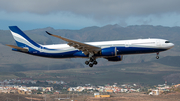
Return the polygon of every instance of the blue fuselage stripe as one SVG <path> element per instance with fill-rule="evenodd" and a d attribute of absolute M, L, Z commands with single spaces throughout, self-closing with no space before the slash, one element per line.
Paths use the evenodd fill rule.
<path fill-rule="evenodd" d="M 65 52 L 59 53 L 50 53 L 42 52 L 35 50 L 37 51 L 32 51 L 27 54 L 30 54 L 38 56 L 53 58 L 66 58 L 81 57 L 88 57 L 88 55 L 84 55 L 82 51 L 77 50 Z M 122 55 L 133 54 L 137 54 L 150 53 L 154 53 L 164 51 L 168 49 L 155 48 L 151 48 L 137 47 L 116 47 L 117 48 L 117 55 Z M 103 57 L 103 55 L 97 54 L 99 55 L 94 55 L 97 57 Z M 115 47 L 111 47 L 111 48 L 115 48 Z"/>

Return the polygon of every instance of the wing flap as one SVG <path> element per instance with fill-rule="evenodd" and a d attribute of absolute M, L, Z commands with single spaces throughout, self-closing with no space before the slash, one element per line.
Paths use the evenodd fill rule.
<path fill-rule="evenodd" d="M 90 53 L 94 53 L 96 54 L 102 49 L 99 47 L 95 46 L 80 42 L 68 39 L 57 35 L 54 35 L 46 31 L 46 33 L 50 35 L 61 39 L 69 43 L 66 43 L 70 46 L 80 50 L 83 52 L 84 52 L 85 56 L 86 55 Z"/>

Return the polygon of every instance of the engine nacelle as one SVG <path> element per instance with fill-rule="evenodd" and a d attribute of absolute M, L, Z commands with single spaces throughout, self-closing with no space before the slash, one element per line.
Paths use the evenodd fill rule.
<path fill-rule="evenodd" d="M 118 56 L 111 57 L 105 58 L 109 61 L 122 61 L 123 59 L 123 55 Z"/>
<path fill-rule="evenodd" d="M 101 55 L 104 56 L 116 56 L 117 55 L 117 51 L 116 47 L 109 47 L 107 48 L 103 48 L 101 51 Z"/>

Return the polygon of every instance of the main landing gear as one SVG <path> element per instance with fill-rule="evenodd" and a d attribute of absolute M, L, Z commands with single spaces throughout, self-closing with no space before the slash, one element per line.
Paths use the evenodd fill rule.
<path fill-rule="evenodd" d="M 90 66 L 88 67 L 93 67 L 93 65 L 97 65 L 99 63 L 96 61 L 97 60 L 91 57 L 89 60 L 85 61 L 85 64 L 88 65 Z"/>
<path fill-rule="evenodd" d="M 159 59 L 159 52 L 157 52 L 156 60 L 157 59 Z"/>
<path fill-rule="evenodd" d="M 85 64 L 88 65 L 90 66 L 88 67 L 93 67 L 93 65 L 97 65 L 99 63 L 95 60 L 97 59 L 93 57 L 94 55 L 94 53 L 89 53 L 89 60 L 85 61 Z"/>

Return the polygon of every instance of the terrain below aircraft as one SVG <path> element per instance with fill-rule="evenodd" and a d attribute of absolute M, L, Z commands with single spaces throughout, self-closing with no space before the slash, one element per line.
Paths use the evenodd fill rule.
<path fill-rule="evenodd" d="M 172 48 L 174 44 L 167 40 L 161 39 L 146 39 L 126 40 L 107 41 L 95 42 L 80 42 L 69 39 L 56 35 L 54 35 L 46 31 L 46 33 L 50 35 L 58 38 L 63 40 L 67 42 L 67 44 L 43 45 L 37 43 L 32 40 L 25 34 L 16 26 L 9 26 L 11 32 L 17 44 L 17 46 L 11 45 L 6 45 L 13 48 L 11 50 L 38 56 L 46 57 L 51 58 L 88 58 L 88 60 L 84 62 L 91 67 L 92 67 L 98 63 L 96 60 L 98 58 L 104 58 L 108 60 L 109 61 L 122 61 L 123 57 L 123 55 L 134 54 L 157 53 L 156 59 L 157 58 L 158 60 L 159 56 L 159 52 L 165 51 Z"/>

